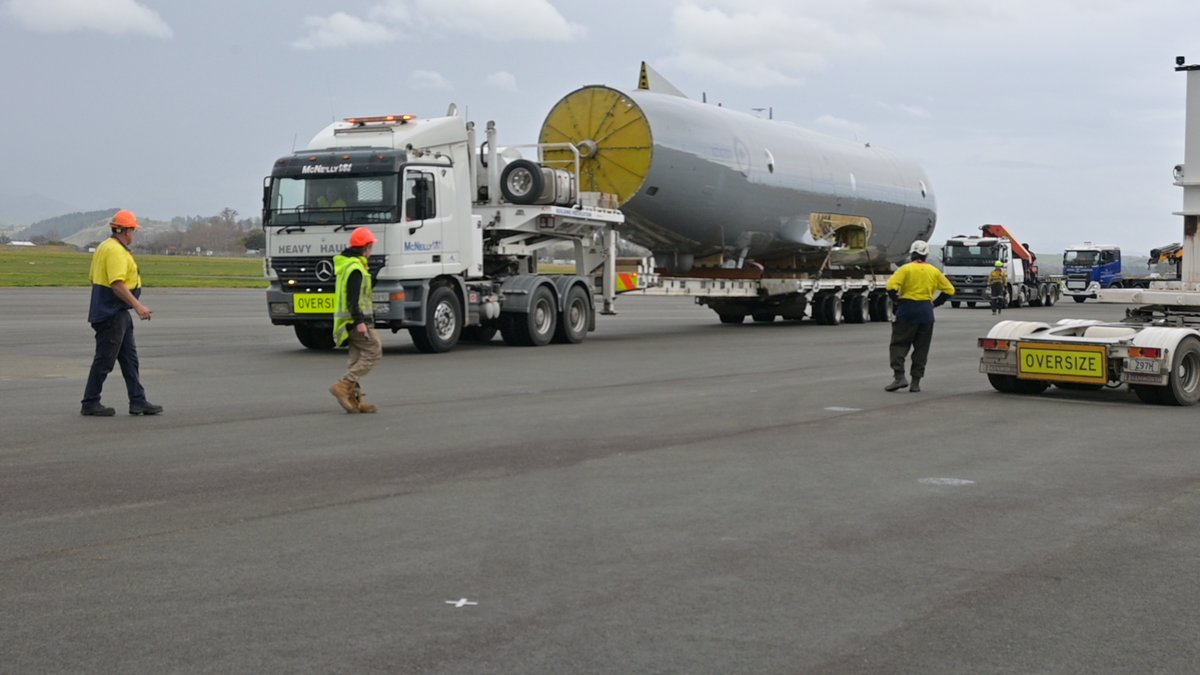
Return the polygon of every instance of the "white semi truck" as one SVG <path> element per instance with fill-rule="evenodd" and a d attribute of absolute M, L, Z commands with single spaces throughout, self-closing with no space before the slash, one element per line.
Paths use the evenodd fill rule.
<path fill-rule="evenodd" d="M 509 344 L 539 346 L 553 341 L 579 343 L 595 325 L 595 295 L 590 271 L 603 268 L 606 280 L 614 279 L 615 227 L 625 220 L 618 210 L 601 207 L 597 195 L 579 194 L 572 172 L 516 158 L 516 152 L 498 150 L 494 125 L 487 125 L 485 152 L 476 152 L 474 125 L 463 122 L 453 105 L 445 118 L 419 119 L 407 115 L 355 118 L 333 123 L 317 135 L 305 149 L 277 160 L 264 187 L 264 226 L 267 236 L 265 267 L 269 316 L 274 324 L 292 326 L 301 344 L 314 349 L 332 349 L 331 329 L 335 282 L 331 259 L 346 247 L 350 229 L 369 225 L 379 240 L 368 263 L 374 281 L 373 296 L 376 328 L 407 329 L 419 350 L 429 353 L 449 351 L 462 339 L 489 340 L 499 331 Z M 541 274 L 538 268 L 538 252 L 565 241 L 575 246 L 575 274 Z"/>
<path fill-rule="evenodd" d="M 1180 279 L 1151 282 L 1148 289 L 1111 288 L 1095 290 L 1099 301 L 1140 305 L 1127 310 L 1125 320 L 1116 323 L 1087 320 L 1063 320 L 1052 326 L 1044 322 L 1004 321 L 997 324 L 978 342 L 983 351 L 979 369 L 1000 392 L 1037 394 L 1052 384 L 1066 388 L 1094 388 L 1129 386 L 1143 402 L 1187 406 L 1200 402 L 1200 266 L 1195 262 L 1200 253 L 1197 231 L 1200 220 L 1200 65 L 1184 65 L 1184 57 L 1176 57 L 1176 71 L 1187 73 L 1187 104 L 1184 163 L 1174 167 L 1174 183 L 1184 189 L 1182 212 L 1184 235 Z"/>

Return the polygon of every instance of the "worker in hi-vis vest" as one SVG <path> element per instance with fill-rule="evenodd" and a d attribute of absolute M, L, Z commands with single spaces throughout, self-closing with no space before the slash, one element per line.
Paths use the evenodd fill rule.
<path fill-rule="evenodd" d="M 923 378 L 932 337 L 934 320 L 934 307 L 941 305 L 955 292 L 955 288 L 940 269 L 926 262 L 930 248 L 925 241 L 917 240 L 910 247 L 911 261 L 898 269 L 889 279 L 886 286 L 888 293 L 896 307 L 889 350 L 890 363 L 895 379 L 885 387 L 885 391 L 894 391 L 910 386 L 904 375 L 906 355 L 912 350 L 911 377 L 911 392 L 920 392 L 920 380 Z"/>
<path fill-rule="evenodd" d="M 362 392 L 361 381 L 382 358 L 382 345 L 374 327 L 371 277 L 368 262 L 376 237 L 368 227 L 358 227 L 351 233 L 348 247 L 335 257 L 336 288 L 333 336 L 336 347 L 348 343 L 349 359 L 347 373 L 329 389 L 346 413 L 375 413 L 376 406 L 367 402 Z"/>

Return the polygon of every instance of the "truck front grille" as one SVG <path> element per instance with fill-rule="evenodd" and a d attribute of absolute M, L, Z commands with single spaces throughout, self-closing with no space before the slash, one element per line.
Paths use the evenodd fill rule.
<path fill-rule="evenodd" d="M 278 277 L 281 290 L 292 293 L 298 292 L 309 293 L 335 293 L 336 281 L 332 256 L 298 256 L 296 257 L 271 257 L 271 267 Z M 375 255 L 368 258 L 368 268 L 373 279 L 377 278 L 379 272 L 386 264 L 386 255 Z"/>

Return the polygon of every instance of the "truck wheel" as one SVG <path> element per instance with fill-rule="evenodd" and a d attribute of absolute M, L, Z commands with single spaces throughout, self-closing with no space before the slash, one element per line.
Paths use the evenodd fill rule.
<path fill-rule="evenodd" d="M 775 315 L 771 313 L 761 312 L 757 312 L 751 314 L 753 321 L 761 323 L 770 323 L 774 321 Z"/>
<path fill-rule="evenodd" d="M 1073 296 L 1074 301 L 1077 303 L 1081 303 L 1085 302 L 1087 298 L 1084 296 L 1075 295 L 1077 296 Z"/>
<path fill-rule="evenodd" d="M 961 301 L 952 300 L 951 302 L 950 300 L 951 307 L 957 309 L 961 307 Z"/>
<path fill-rule="evenodd" d="M 515 204 L 534 204 L 544 191 L 544 181 L 540 166 L 529 160 L 519 159 L 508 164 L 504 169 L 501 176 L 501 192 L 506 201 Z"/>
<path fill-rule="evenodd" d="M 1022 292 L 1019 288 L 1014 294 L 1010 288 L 1007 306 L 1009 308 L 1019 308 L 1022 303 Z"/>
<path fill-rule="evenodd" d="M 544 346 L 551 341 L 555 333 L 557 315 L 553 295 L 547 287 L 542 284 L 533 291 L 528 313 L 510 312 L 502 313 L 501 335 L 506 343 L 513 346 Z"/>
<path fill-rule="evenodd" d="M 582 342 L 586 337 L 591 314 L 590 309 L 590 303 L 586 291 L 578 286 L 572 286 L 567 294 L 562 313 L 558 318 L 558 324 L 554 337 L 554 342 L 576 344 Z"/>
<path fill-rule="evenodd" d="M 967 301 L 966 304 L 968 308 L 975 308 L 977 304 L 975 301 Z"/>
<path fill-rule="evenodd" d="M 1190 406 L 1200 402 L 1200 340 L 1190 337 L 1181 341 L 1172 360 L 1172 367 L 1167 386 L 1162 390 L 1162 402 L 1168 405 L 1183 406 Z"/>
<path fill-rule="evenodd" d="M 332 325 L 324 323 L 308 323 L 304 324 L 297 324 L 293 326 L 296 337 L 303 346 L 309 349 L 324 351 L 333 350 L 335 346 L 332 333 Z"/>
<path fill-rule="evenodd" d="M 410 335 L 418 350 L 424 353 L 442 353 L 450 350 L 457 345 L 461 335 L 463 320 L 461 306 L 457 296 L 452 289 L 446 286 L 437 286 L 432 289 L 427 303 L 426 324 L 409 328 Z"/>
<path fill-rule="evenodd" d="M 1058 286 L 1052 284 L 1047 287 L 1046 297 L 1044 302 L 1044 306 L 1051 307 L 1055 305 L 1059 298 Z"/>

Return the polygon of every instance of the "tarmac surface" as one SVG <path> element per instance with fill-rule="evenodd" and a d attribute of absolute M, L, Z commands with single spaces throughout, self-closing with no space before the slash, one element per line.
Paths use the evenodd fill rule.
<path fill-rule="evenodd" d="M 446 355 L 419 355 L 406 334 L 384 335 L 385 358 L 364 385 L 379 414 L 346 416 L 326 390 L 343 372 L 345 355 L 305 351 L 286 328 L 269 325 L 262 291 L 148 290 L 143 298 L 156 314 L 135 326 L 147 391 L 166 411 L 161 417 L 129 417 L 119 371 L 104 388 L 117 417 L 85 419 L 77 412 L 93 348 L 84 289 L 3 289 L 0 303 L 0 672 L 211 673 L 1200 673 L 1200 409 L 1142 405 L 1128 390 L 1050 391 L 1033 397 L 996 393 L 979 372 L 976 342 L 995 320 L 986 309 L 940 309 L 924 392 L 886 393 L 888 325 L 719 324 L 712 312 L 683 299 L 624 297 L 583 344 L 524 348 L 468 344 Z M 1122 306 L 1071 303 L 1007 311 L 1005 319 L 1119 318 Z"/>

